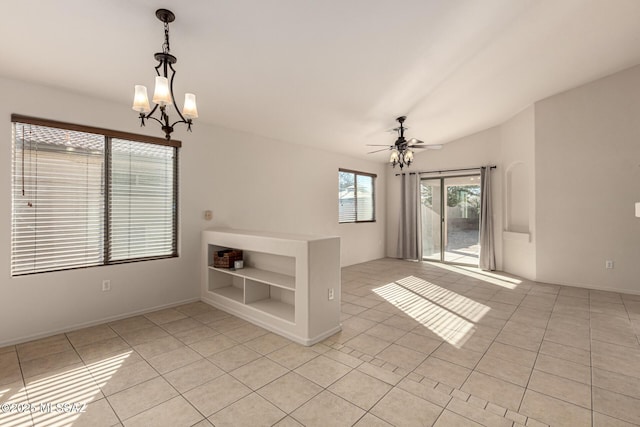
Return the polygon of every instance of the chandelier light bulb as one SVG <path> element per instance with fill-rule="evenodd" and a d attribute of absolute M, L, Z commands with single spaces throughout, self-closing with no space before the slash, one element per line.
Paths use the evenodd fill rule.
<path fill-rule="evenodd" d="M 198 114 L 196 102 L 196 98 L 195 94 L 191 93 L 186 93 L 185 96 L 184 105 L 182 113 L 186 119 L 193 119 L 198 118 Z"/>
<path fill-rule="evenodd" d="M 414 155 L 413 151 L 409 150 L 406 150 L 405 154 L 404 152 L 404 159 L 407 164 L 409 164 L 413 161 L 414 157 Z"/>
<path fill-rule="evenodd" d="M 135 111 L 142 113 L 147 113 L 151 111 L 146 87 L 142 85 L 135 85 L 135 89 L 134 98 L 132 109 Z"/>
<path fill-rule="evenodd" d="M 155 89 L 153 98 L 153 102 L 161 106 L 172 105 L 171 95 L 167 78 L 160 76 L 156 76 L 155 81 Z"/>
<path fill-rule="evenodd" d="M 396 149 L 392 150 L 389 162 L 395 165 L 399 160 L 399 153 Z"/>

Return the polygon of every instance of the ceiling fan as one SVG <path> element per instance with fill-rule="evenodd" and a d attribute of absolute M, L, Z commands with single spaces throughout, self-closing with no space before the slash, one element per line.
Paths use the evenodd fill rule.
<path fill-rule="evenodd" d="M 393 145 L 367 144 L 367 146 L 383 146 L 387 148 L 372 151 L 367 153 L 368 154 L 389 150 L 391 150 L 390 162 L 394 168 L 398 164 L 401 170 L 405 165 L 408 167 L 414 159 L 413 149 L 441 149 L 443 145 L 418 145 L 425 142 L 414 138 L 407 140 L 404 135 L 404 131 L 408 129 L 402 124 L 406 121 L 406 116 L 401 116 L 396 119 L 401 125 L 398 127 L 392 130 L 398 133 L 398 137 Z"/>

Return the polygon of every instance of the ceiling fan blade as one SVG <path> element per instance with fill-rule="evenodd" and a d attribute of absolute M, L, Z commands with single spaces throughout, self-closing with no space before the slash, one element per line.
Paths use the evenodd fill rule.
<path fill-rule="evenodd" d="M 438 150 L 442 148 L 444 146 L 437 144 L 433 144 L 435 145 L 409 145 L 408 148 L 415 149 L 425 149 Z"/>
<path fill-rule="evenodd" d="M 409 146 L 406 148 L 415 149 L 423 149 L 438 150 L 442 148 L 444 146 L 440 145 L 437 145 L 433 144 L 435 145 L 430 145 L 418 146 L 420 145 Z"/>
<path fill-rule="evenodd" d="M 369 154 L 385 151 L 390 150 L 387 148 L 384 149 L 376 150 L 366 153 Z"/>
<path fill-rule="evenodd" d="M 387 133 L 399 133 L 400 127 L 393 127 L 395 128 L 390 128 L 385 131 Z M 405 131 L 409 129 L 409 127 L 404 126 L 403 128 Z"/>
<path fill-rule="evenodd" d="M 398 134 L 398 138 L 393 145 L 373 144 L 366 144 L 366 146 L 375 147 L 388 147 L 389 150 L 397 150 L 401 153 L 408 149 L 429 149 L 436 150 L 441 149 L 444 145 L 436 144 L 427 144 L 423 141 L 416 138 L 412 138 L 406 139 L 404 133 L 410 128 L 403 125 L 406 120 L 406 116 L 401 116 L 395 119 L 401 125 L 388 130 L 386 132 L 394 132 Z M 368 152 L 367 154 L 378 153 L 376 152 L 386 151 L 386 149 L 382 149 Z"/>

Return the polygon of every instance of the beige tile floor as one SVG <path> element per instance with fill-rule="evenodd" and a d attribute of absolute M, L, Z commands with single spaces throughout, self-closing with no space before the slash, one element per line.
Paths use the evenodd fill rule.
<path fill-rule="evenodd" d="M 499 273 L 493 274 L 467 268 L 384 259 L 344 268 L 342 290 L 343 331 L 318 344 L 307 348 L 199 302 L 0 349 L 0 426 L 273 426 L 572 426 L 640 426 L 640 296 L 534 283 Z"/>

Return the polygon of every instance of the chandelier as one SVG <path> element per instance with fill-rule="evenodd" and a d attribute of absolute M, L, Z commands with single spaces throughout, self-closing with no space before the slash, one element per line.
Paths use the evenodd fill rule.
<path fill-rule="evenodd" d="M 145 120 L 154 120 L 160 124 L 167 140 L 170 140 L 175 124 L 186 123 L 188 131 L 191 131 L 192 120 L 198 117 L 195 94 L 186 92 L 182 113 L 176 105 L 173 87 L 173 83 L 176 71 L 173 66 L 177 61 L 176 57 L 170 53 L 169 34 L 169 23 L 175 21 L 175 16 L 171 11 L 164 9 L 158 9 L 155 14 L 158 19 L 164 23 L 164 42 L 162 46 L 162 52 L 155 53 L 154 58 L 159 62 L 155 68 L 156 73 L 154 94 L 152 100 L 155 105 L 151 110 L 147 93 L 147 88 L 142 85 L 135 85 L 135 91 L 132 109 L 138 112 L 141 122 L 141 126 L 145 126 Z M 179 119 L 172 123 L 166 107 L 173 105 Z M 155 117 L 154 113 L 159 109 L 160 118 Z"/>

